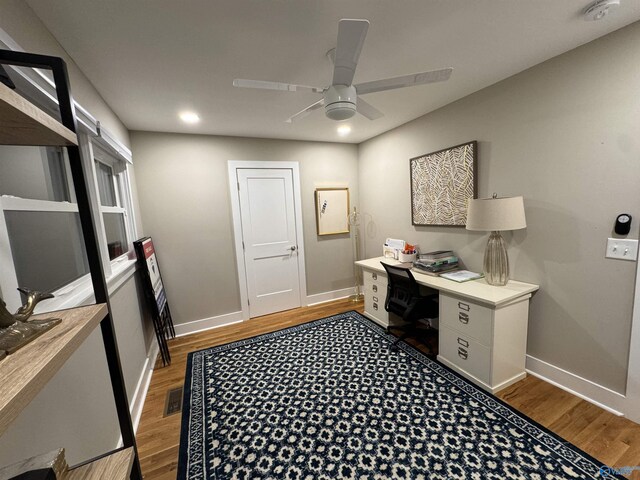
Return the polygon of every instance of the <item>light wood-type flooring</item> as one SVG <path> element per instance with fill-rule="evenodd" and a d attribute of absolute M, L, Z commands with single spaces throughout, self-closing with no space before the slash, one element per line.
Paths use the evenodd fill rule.
<path fill-rule="evenodd" d="M 305 307 L 252 319 L 248 321 L 183 337 L 170 341 L 172 363 L 169 367 L 155 368 L 137 434 L 138 447 L 143 474 L 146 480 L 176 480 L 180 433 L 181 414 L 176 414 L 162 418 L 167 390 L 183 386 L 187 356 L 189 352 L 262 334 L 350 310 L 363 311 L 362 303 L 354 304 L 346 299 L 309 307 Z M 556 387 L 529 375 L 526 379 L 500 392 L 498 396 L 517 409 L 609 466 L 640 466 L 640 425 L 609 413 Z M 636 471 L 629 478 L 640 480 L 640 471 Z"/>

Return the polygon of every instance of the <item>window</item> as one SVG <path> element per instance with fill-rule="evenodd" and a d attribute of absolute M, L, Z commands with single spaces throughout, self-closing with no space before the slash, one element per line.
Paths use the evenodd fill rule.
<path fill-rule="evenodd" d="M 102 216 L 109 259 L 113 260 L 125 254 L 130 250 L 129 246 L 133 241 L 128 234 L 127 215 L 128 192 L 125 186 L 126 165 L 114 158 L 98 147 L 93 146 L 96 183 L 100 204 L 100 211 Z"/>
<path fill-rule="evenodd" d="M 90 299 L 92 288 L 68 158 L 64 148 L 0 146 L 0 294 L 10 310 L 16 310 L 21 304 L 18 286 L 52 292 L 57 297 L 40 305 L 40 311 L 75 307 Z M 131 269 L 136 260 L 126 261 L 136 235 L 132 206 L 128 168 L 131 161 L 131 151 L 100 124 L 98 120 L 79 104 L 74 101 L 79 131 L 79 140 L 101 255 L 107 280 L 116 280 Z M 8 67 L 8 71 L 20 94 L 53 117 L 59 119 L 59 110 L 53 81 L 39 69 Z"/>
<path fill-rule="evenodd" d="M 66 149 L 53 147 L 0 146 L 0 294 L 10 310 L 16 310 L 24 300 L 16 290 L 18 286 L 54 293 L 57 298 L 42 307 L 53 309 L 75 306 L 88 298 L 92 291 L 88 265 L 79 216 Z M 135 238 L 135 227 L 132 221 L 130 187 L 126 161 L 118 159 L 96 143 L 100 141 L 83 134 L 80 138 L 86 170 L 91 177 L 89 183 L 90 194 L 96 200 L 93 207 L 106 277 L 127 269 L 128 262 L 124 262 Z"/>
<path fill-rule="evenodd" d="M 89 271 L 80 224 L 78 209 L 75 199 L 66 151 L 62 148 L 46 147 L 0 146 L 0 257 L 3 261 L 0 277 L 0 290 L 5 301 L 14 309 L 21 304 L 20 297 L 16 290 L 18 286 L 45 291 L 53 291 L 86 275 Z M 5 259 L 11 260 L 13 265 L 6 265 Z"/>

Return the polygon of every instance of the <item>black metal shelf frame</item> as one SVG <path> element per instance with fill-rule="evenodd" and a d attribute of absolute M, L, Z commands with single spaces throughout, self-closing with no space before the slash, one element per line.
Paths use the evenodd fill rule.
<path fill-rule="evenodd" d="M 84 167 L 79 146 L 66 146 L 68 153 L 81 224 L 96 303 L 107 303 L 108 313 L 100 324 L 110 377 L 124 448 L 134 447 L 134 460 L 130 480 L 142 480 L 142 476 L 133 426 L 130 414 L 128 401 L 115 333 L 106 281 L 99 248 L 97 232 L 91 210 L 87 186 L 90 179 Z M 46 69 L 52 71 L 60 110 L 61 124 L 77 135 L 77 124 L 66 64 L 62 58 L 7 50 L 0 50 L 0 64 Z M 91 460 L 96 460 L 105 456 L 103 455 Z"/>

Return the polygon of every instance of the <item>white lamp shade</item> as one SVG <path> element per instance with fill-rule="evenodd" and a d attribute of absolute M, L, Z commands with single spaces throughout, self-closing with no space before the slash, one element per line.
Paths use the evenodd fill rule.
<path fill-rule="evenodd" d="M 487 231 L 497 231 L 514 230 L 526 228 L 526 223 L 523 199 L 522 195 L 517 197 L 479 199 L 471 199 L 468 204 L 466 230 Z"/>

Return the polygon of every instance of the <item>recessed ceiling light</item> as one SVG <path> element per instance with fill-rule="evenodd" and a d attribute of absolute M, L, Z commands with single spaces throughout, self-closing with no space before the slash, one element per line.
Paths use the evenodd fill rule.
<path fill-rule="evenodd" d="M 190 124 L 194 124 L 199 122 L 200 118 L 198 114 L 194 112 L 193 112 L 186 111 L 179 114 L 179 118 L 184 122 Z"/>
<path fill-rule="evenodd" d="M 337 132 L 340 136 L 344 136 L 348 135 L 351 131 L 351 127 L 348 125 L 341 125 L 337 127 Z"/>

